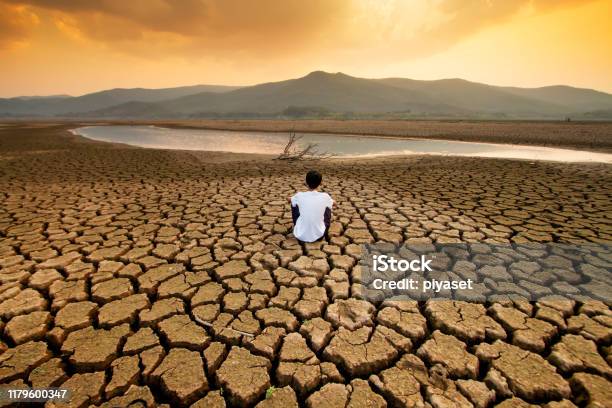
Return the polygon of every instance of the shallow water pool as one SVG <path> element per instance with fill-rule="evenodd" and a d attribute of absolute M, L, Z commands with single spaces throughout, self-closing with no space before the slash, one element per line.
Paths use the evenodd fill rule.
<path fill-rule="evenodd" d="M 540 160 L 546 160 L 568 162 L 593 162 L 612 163 L 612 154 L 565 149 L 531 146 L 451 141 L 432 139 L 404 139 L 349 135 L 319 134 L 301 134 L 300 144 L 316 143 L 318 151 L 332 154 L 338 157 L 370 157 L 375 156 L 423 154 Z M 191 129 L 175 129 L 152 126 L 122 126 L 90 126 L 74 129 L 74 133 L 93 140 L 122 143 L 148 148 L 188 150 L 219 151 L 239 153 L 277 154 L 282 151 L 289 138 L 288 133 L 272 133 L 248 131 L 234 131 Z"/>

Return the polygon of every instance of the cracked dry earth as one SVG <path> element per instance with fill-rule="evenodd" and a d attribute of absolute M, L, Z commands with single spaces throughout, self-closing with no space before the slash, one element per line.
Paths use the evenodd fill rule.
<path fill-rule="evenodd" d="M 612 400 L 612 313 L 609 306 L 597 301 L 481 304 L 448 301 L 381 303 L 373 304 L 359 298 L 359 286 L 354 280 L 362 243 L 377 241 L 400 242 L 525 242 L 608 242 L 612 241 L 611 167 L 462 158 L 420 157 L 315 163 L 324 172 L 324 188 L 337 200 L 329 242 L 301 245 L 290 235 L 291 219 L 287 198 L 301 186 L 306 163 L 290 164 L 205 153 L 147 150 L 91 142 L 69 135 L 63 126 L 49 125 L 0 126 L 0 383 L 12 386 L 58 386 L 72 390 L 71 401 L 46 406 L 130 406 L 385 407 L 609 407 Z"/>

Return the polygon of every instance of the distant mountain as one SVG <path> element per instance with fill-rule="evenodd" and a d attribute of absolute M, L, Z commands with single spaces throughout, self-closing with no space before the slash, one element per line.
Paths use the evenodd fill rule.
<path fill-rule="evenodd" d="M 65 94 L 61 94 L 59 95 L 55 95 L 39 96 L 35 95 L 27 96 L 20 96 L 12 98 L 10 99 L 27 100 L 36 100 L 43 99 L 64 98 L 69 98 L 72 96 Z"/>
<path fill-rule="evenodd" d="M 172 111 L 187 114 L 225 113 L 248 112 L 267 114 L 275 114 L 292 106 L 317 107 L 333 112 L 376 113 L 399 112 L 428 112 L 449 113 L 457 111 L 457 107 L 450 106 L 443 102 L 429 97 L 424 93 L 381 84 L 371 80 L 352 77 L 341 73 L 331 74 L 318 71 L 301 78 L 252 86 L 225 93 L 201 93 L 163 102 L 164 106 Z"/>
<path fill-rule="evenodd" d="M 562 119 L 568 117 L 599 120 L 612 119 L 612 95 L 594 90 L 560 86 L 533 88 L 499 87 L 457 79 L 424 81 L 401 78 L 371 79 L 357 78 L 341 73 L 330 73 L 316 71 L 300 78 L 239 88 L 206 86 L 159 89 L 120 89 L 105 91 L 74 98 L 54 98 L 19 101 L 12 99 L 0 100 L 0 115 L 39 115 L 102 118 L 186 118 L 209 117 L 332 117 L 358 118 L 375 117 L 404 118 L 427 117 L 454 118 Z"/>
<path fill-rule="evenodd" d="M 239 87 L 212 85 L 197 85 L 180 87 L 156 89 L 135 88 L 129 89 L 120 88 L 91 93 L 76 97 L 65 96 L 39 97 L 21 97 L 0 99 L 0 115 L 9 115 L 16 116 L 20 115 L 43 116 L 69 115 L 104 109 L 129 102 L 158 102 L 181 97 L 202 92 L 224 92 L 233 90 Z"/>
<path fill-rule="evenodd" d="M 577 111 L 582 111 L 597 110 L 605 108 L 612 108 L 610 105 L 610 94 L 590 89 L 578 88 L 567 86 L 550 86 L 538 88 L 520 88 L 512 87 L 500 88 L 508 92 L 517 95 L 548 103 L 559 104 L 564 106 L 571 107 Z"/>
<path fill-rule="evenodd" d="M 436 100 L 444 101 L 448 104 L 459 107 L 475 113 L 486 114 L 493 114 L 525 117 L 554 115 L 575 110 L 560 105 L 553 101 L 545 101 L 505 91 L 503 88 L 468 81 L 460 79 L 448 79 L 432 81 L 419 81 L 398 78 L 380 79 L 381 83 L 412 91 L 419 91 Z M 612 95 L 609 95 L 609 102 L 612 103 Z"/>

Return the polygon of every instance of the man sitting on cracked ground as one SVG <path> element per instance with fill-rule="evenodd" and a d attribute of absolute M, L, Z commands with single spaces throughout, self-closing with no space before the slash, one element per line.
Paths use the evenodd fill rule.
<path fill-rule="evenodd" d="M 315 170 L 310 170 L 306 176 L 306 185 L 310 191 L 298 192 L 290 199 L 291 203 L 293 223 L 294 223 L 293 234 L 300 242 L 314 242 L 319 240 L 324 237 L 328 241 L 328 232 L 331 220 L 332 209 L 334 201 L 329 194 L 317 191 L 322 181 L 322 174 Z"/>

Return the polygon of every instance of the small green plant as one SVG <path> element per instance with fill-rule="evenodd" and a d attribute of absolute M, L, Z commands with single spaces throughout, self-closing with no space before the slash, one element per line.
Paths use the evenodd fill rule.
<path fill-rule="evenodd" d="M 271 398 L 273 394 L 276 390 L 276 388 L 275 386 L 271 386 L 266 390 L 266 394 L 265 398 L 267 399 Z"/>

